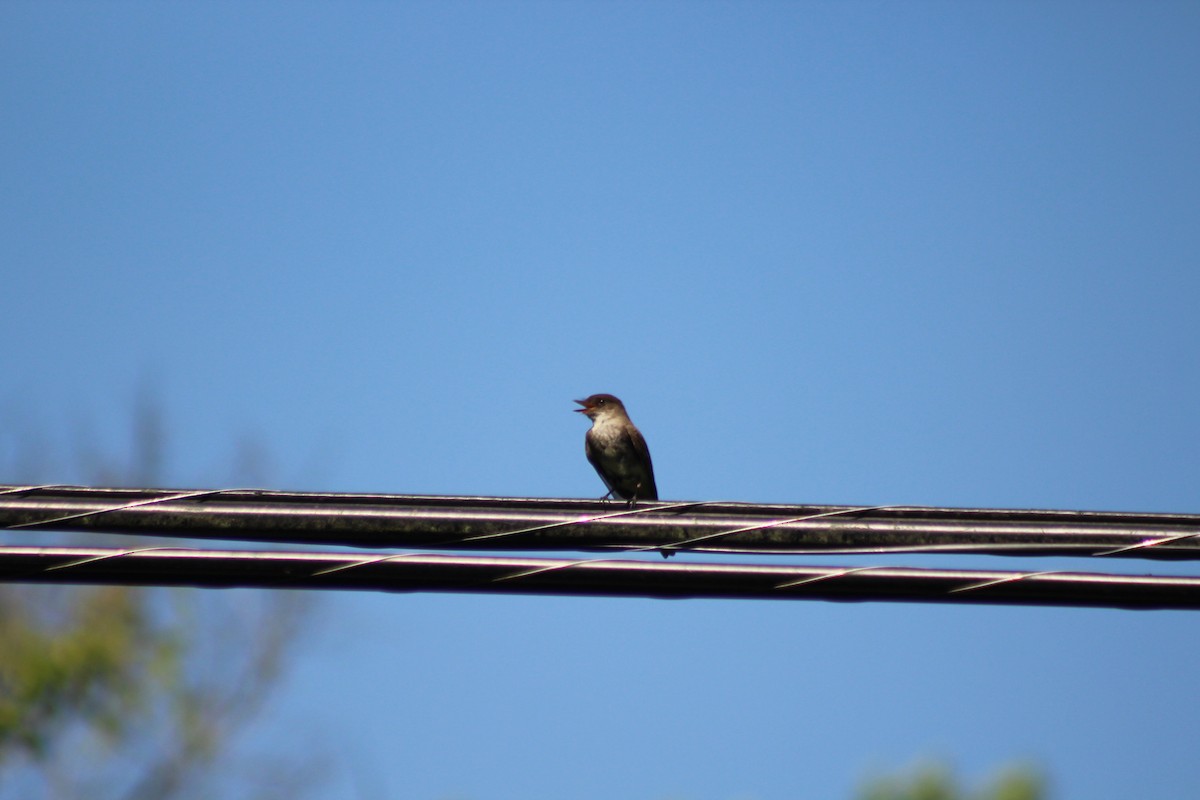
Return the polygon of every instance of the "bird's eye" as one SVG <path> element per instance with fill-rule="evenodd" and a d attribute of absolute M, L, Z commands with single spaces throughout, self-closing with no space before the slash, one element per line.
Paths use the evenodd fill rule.
<path fill-rule="evenodd" d="M 606 400 L 602 398 L 596 401 L 596 405 L 598 406 L 602 406 L 606 404 Z"/>

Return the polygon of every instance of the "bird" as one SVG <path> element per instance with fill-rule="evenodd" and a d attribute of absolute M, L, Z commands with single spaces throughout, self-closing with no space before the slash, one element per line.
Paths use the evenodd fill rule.
<path fill-rule="evenodd" d="M 573 401 L 582 407 L 573 410 L 586 416 L 591 420 L 592 426 L 585 435 L 585 455 L 609 490 L 609 495 L 629 501 L 631 505 L 640 500 L 658 500 L 658 495 L 650 453 L 643 436 L 630 419 L 621 400 L 610 394 L 593 394 L 585 399 Z"/>

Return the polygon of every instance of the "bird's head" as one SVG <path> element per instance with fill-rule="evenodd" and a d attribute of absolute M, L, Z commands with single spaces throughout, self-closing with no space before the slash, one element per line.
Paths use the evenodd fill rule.
<path fill-rule="evenodd" d="M 622 402 L 616 397 L 609 394 L 594 394 L 582 400 L 574 400 L 582 407 L 574 410 L 594 420 L 614 415 L 627 416 Z"/>

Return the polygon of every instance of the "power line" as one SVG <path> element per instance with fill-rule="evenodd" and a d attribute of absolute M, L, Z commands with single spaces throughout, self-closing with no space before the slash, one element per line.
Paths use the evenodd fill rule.
<path fill-rule="evenodd" d="M 218 551 L 175 548 L 46 548 L 0 547 L 0 580 L 19 583 L 97 584 L 300 589 L 455 592 L 661 598 L 813 599 L 837 601 L 892 601 L 1152 609 L 1200 609 L 1200 577 L 1133 576 L 1070 572 L 1027 572 L 870 567 L 848 568 L 680 563 L 596 559 L 576 560 L 419 554 L 369 555 L 324 552 Z"/>
<path fill-rule="evenodd" d="M 249 490 L 178 490 L 0 485 L 0 528 L 90 532 L 313 545 L 345 545 L 372 548 L 420 548 L 502 550 L 660 550 L 736 554 L 893 553 L 942 552 L 1001 555 L 1114 556 L 1180 560 L 1200 558 L 1200 515 L 1038 510 L 969 509 L 907 506 L 867 507 L 757 504 L 703 501 L 641 503 L 631 508 L 622 503 L 563 499 L 308 493 Z"/>
<path fill-rule="evenodd" d="M 1200 557 L 1200 515 L 911 507 L 860 507 L 702 502 L 611 503 L 578 500 L 278 492 L 257 490 L 176 490 L 41 486 L 0 486 L 0 527 L 24 531 L 68 531 L 315 545 L 502 550 L 694 551 L 745 554 L 947 552 L 1007 555 L 1082 555 L 1188 559 Z M 437 591 L 653 597 L 863 600 L 1185 609 L 1200 608 L 1200 578 L 1083 573 L 920 569 L 900 567 L 828 567 L 654 562 L 597 558 L 574 560 L 425 554 L 222 551 L 167 547 L 103 548 L 59 547 L 0 547 L 0 581 L 398 591 Z"/>

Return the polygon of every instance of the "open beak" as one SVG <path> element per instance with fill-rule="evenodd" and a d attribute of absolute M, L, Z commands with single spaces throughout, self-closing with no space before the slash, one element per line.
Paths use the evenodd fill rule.
<path fill-rule="evenodd" d="M 572 401 L 578 404 L 583 407 L 576 409 L 572 410 L 578 413 L 583 413 L 590 409 L 592 406 L 588 404 L 588 402 L 584 400 L 574 400 Z"/>

